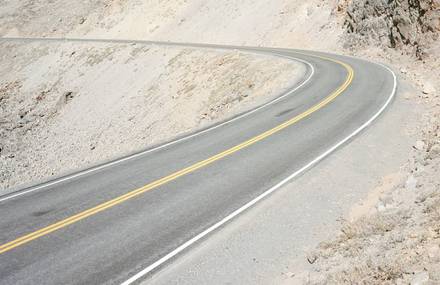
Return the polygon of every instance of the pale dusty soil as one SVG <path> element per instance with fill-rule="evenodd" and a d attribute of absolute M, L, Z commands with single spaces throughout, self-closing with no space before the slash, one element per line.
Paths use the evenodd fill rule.
<path fill-rule="evenodd" d="M 405 93 L 404 98 L 416 105 L 421 103 L 426 111 L 419 115 L 419 127 L 415 134 L 413 148 L 409 151 L 408 162 L 394 173 L 387 174 L 363 201 L 353 207 L 339 235 L 334 240 L 324 241 L 306 257 L 312 265 L 312 270 L 299 274 L 292 279 L 290 283 L 325 284 L 440 284 L 440 112 L 440 42 L 438 41 L 440 29 L 440 2 L 436 1 L 405 2 L 397 7 L 400 11 L 387 10 L 388 15 L 393 18 L 392 22 L 386 22 L 384 13 L 376 13 L 377 19 L 371 16 L 362 21 L 363 16 L 370 15 L 370 6 L 381 7 L 380 1 L 372 1 L 368 6 L 361 0 L 354 4 L 355 9 L 349 10 L 352 29 L 358 33 L 344 35 L 346 39 L 346 52 L 390 64 L 402 79 L 411 83 L 415 90 Z M 391 26 L 391 36 L 386 36 L 389 31 L 385 24 Z"/>
<path fill-rule="evenodd" d="M 137 39 L 230 44 L 258 46 L 312 48 L 322 50 L 334 50 L 339 46 L 338 37 L 341 32 L 339 18 L 335 17 L 339 12 L 334 8 L 337 1 L 312 0 L 314 1 L 286 0 L 263 1 L 237 0 L 219 1 L 213 0 L 168 0 L 164 1 L 154 0 L 141 1 L 133 0 L 116 0 L 82 1 L 81 4 L 65 0 L 60 0 L 47 4 L 43 0 L 33 1 L 0 0 L 8 5 L 0 4 L 0 14 L 6 15 L 0 18 L 0 34 L 7 36 L 58 36 Z"/>
<path fill-rule="evenodd" d="M 10 0 L 0 0 L 0 35 L 5 36 L 19 35 L 36 36 L 60 36 L 69 32 L 78 25 L 84 24 L 89 15 L 94 15 L 97 27 L 104 18 L 117 10 L 118 3 L 124 1 L 112 0 L 93 0 L 77 1 L 61 0 L 57 1 L 35 0 L 26 0 L 22 1 Z"/>
<path fill-rule="evenodd" d="M 440 97 L 437 90 L 440 90 L 440 82 L 437 74 L 431 71 L 440 69 L 439 49 L 434 45 L 423 62 L 392 50 L 385 51 L 372 49 L 357 52 L 371 58 L 380 58 L 391 63 L 399 72 L 401 77 L 412 83 L 417 91 L 405 93 L 405 99 L 425 106 L 426 113 L 420 115 L 419 128 L 415 135 L 413 148 L 409 154 L 408 162 L 394 173 L 387 174 L 375 189 L 349 213 L 339 236 L 331 241 L 324 241 L 306 257 L 313 266 L 311 271 L 303 272 L 292 279 L 292 283 L 321 284 L 440 284 L 440 278 L 440 157 Z"/>
<path fill-rule="evenodd" d="M 262 62 L 249 68 L 250 74 L 238 64 L 225 67 L 235 68 L 227 75 L 208 78 L 212 70 L 201 69 L 196 74 L 188 66 L 175 87 L 172 67 L 184 70 L 185 66 L 170 65 L 161 76 L 157 75 L 160 81 L 149 79 L 150 85 L 142 85 L 140 80 L 128 91 L 112 79 L 120 73 L 121 67 L 113 64 L 109 67 L 109 61 L 121 60 L 113 54 L 112 48 L 91 48 L 93 55 L 88 55 L 86 49 L 69 56 L 69 51 L 46 52 L 47 48 L 42 47 L 32 54 L 21 52 L 29 57 L 25 60 L 19 55 L 1 64 L 4 74 L 2 86 L 3 93 L 20 93 L 24 91 L 34 98 L 47 97 L 46 93 L 55 93 L 52 102 L 63 101 L 62 95 L 74 96 L 72 102 L 84 101 L 91 96 L 80 96 L 84 91 L 89 94 L 97 90 L 80 84 L 92 84 L 99 74 L 99 84 L 105 86 L 101 92 L 116 90 L 130 95 L 106 112 L 109 116 L 113 115 L 111 109 L 122 110 L 121 104 L 128 104 L 120 114 L 130 113 L 134 119 L 122 118 L 117 122 L 101 124 L 96 115 L 83 116 L 73 119 L 64 114 L 51 121 L 58 128 L 56 133 L 64 136 L 47 135 L 44 143 L 32 137 L 47 132 L 33 131 L 27 139 L 23 137 L 26 127 L 10 127 L 3 129 L 3 141 L 1 187 L 6 188 L 67 172 L 112 157 L 109 152 L 116 156 L 169 137 L 169 132 L 180 133 L 194 128 L 207 119 L 218 116 L 218 105 L 227 104 L 231 99 L 219 98 L 232 89 L 248 88 L 273 97 L 294 82 L 299 70 L 297 65 L 291 65 Z M 0 34 L 4 36 L 85 37 L 141 39 L 276 46 L 290 46 L 294 43 L 315 46 L 326 49 L 337 41 L 327 23 L 332 13 L 323 0 L 310 3 L 282 0 L 256 3 L 252 1 L 187 1 L 179 0 L 157 1 L 111 0 L 76 2 L 61 0 L 51 2 L 3 0 L 0 6 Z M 154 108 L 147 134 L 140 134 L 133 143 L 129 134 L 140 130 L 145 133 L 145 128 L 138 123 L 139 117 L 132 114 L 142 99 L 135 95 L 141 87 L 151 93 L 179 97 L 177 93 L 187 89 L 192 93 L 203 91 L 200 98 L 211 92 L 219 92 L 218 99 L 203 110 L 189 102 L 187 107 L 198 112 L 194 118 L 183 112 L 174 112 L 169 120 L 158 119 L 170 117 L 168 111 Z M 32 88 L 23 83 L 23 78 L 14 78 L 18 73 L 9 73 L 9 67 L 21 60 L 19 70 L 27 65 L 26 60 L 34 62 L 27 70 L 26 80 L 32 80 L 34 84 Z M 98 57 L 98 65 L 94 65 L 94 59 L 83 60 L 93 67 L 85 66 L 85 70 L 64 68 L 62 63 L 65 59 L 68 67 L 80 57 Z M 136 59 L 121 68 L 127 72 L 126 82 L 131 85 L 128 74 L 143 71 L 136 64 L 142 65 L 142 56 L 134 55 Z M 3 107 L 13 113 L 28 112 L 29 106 L 36 103 L 19 102 L 11 107 Z M 212 84 L 193 91 L 191 81 L 201 76 Z M 77 134 L 69 129 L 77 130 L 76 125 L 93 130 L 91 134 L 78 140 Z M 243 86 L 223 89 L 214 85 L 214 81 L 228 83 L 235 75 L 234 84 Z M 148 59 L 156 64 L 166 65 L 166 59 L 157 57 L 162 53 L 158 51 Z M 44 62 L 56 65 L 52 73 L 48 75 L 39 66 Z M 14 46 L 2 45 L 5 51 L 3 58 L 9 59 Z M 256 78 L 257 68 L 263 68 L 267 77 Z M 69 103 L 61 109 L 75 114 L 73 104 Z M 116 136 L 112 129 L 117 129 L 118 142 L 107 139 L 109 135 Z M 6 119 L 20 126 L 27 116 L 22 118 L 18 115 L 18 121 Z M 203 65 L 204 55 L 199 52 L 198 64 Z M 90 113 L 97 104 L 90 105 L 84 102 Z M 109 96 L 113 99 L 105 102 L 117 102 L 118 96 Z M 309 33 L 318 33 L 320 37 L 307 37 Z M 52 156 L 51 143 L 58 152 Z M 67 143 L 64 137 L 67 133 L 72 139 Z M 314 25 L 304 25 L 314 18 Z M 182 105 L 170 104 L 169 109 Z M 22 149 L 33 149 L 30 153 Z M 134 95 L 137 99 L 127 100 Z M 102 118 L 103 111 L 97 111 Z M 85 75 L 90 70 L 92 76 Z M 69 153 L 67 157 L 58 155 Z M 21 50 L 30 48 L 21 46 Z M 152 73 L 160 74 L 160 70 Z M 295 16 L 295 22 L 290 21 Z"/>
<path fill-rule="evenodd" d="M 50 43 L 21 44 L 1 43 L 0 88 L 0 140 L 0 188 L 8 188 L 46 179 L 143 149 L 176 136 L 216 122 L 261 104 L 279 95 L 303 76 L 305 69 L 301 64 L 282 58 L 231 51 L 205 50 L 138 45 L 130 45 L 67 43 L 58 44 Z"/>

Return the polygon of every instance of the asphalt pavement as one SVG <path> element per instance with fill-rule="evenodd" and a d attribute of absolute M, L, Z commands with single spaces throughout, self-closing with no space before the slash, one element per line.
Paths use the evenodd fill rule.
<path fill-rule="evenodd" d="M 282 184 L 309 169 L 343 144 L 348 142 L 365 129 L 389 104 L 395 91 L 396 83 L 394 74 L 384 66 L 354 58 L 308 51 L 181 44 L 203 48 L 234 48 L 283 56 L 303 61 L 308 70 L 303 80 L 279 98 L 262 107 L 211 128 L 118 161 L 40 185 L 9 194 L 0 198 L 0 284 L 115 284 L 137 282 L 150 276 L 159 269 L 170 264 L 177 255 L 190 254 L 193 245 L 216 234 L 217 229 L 228 226 L 227 222 L 262 199 L 270 199 L 270 193 L 279 189 Z M 134 41 L 139 44 L 151 44 L 152 42 Z M 19 39 L 23 41 L 31 41 L 36 39 Z"/>

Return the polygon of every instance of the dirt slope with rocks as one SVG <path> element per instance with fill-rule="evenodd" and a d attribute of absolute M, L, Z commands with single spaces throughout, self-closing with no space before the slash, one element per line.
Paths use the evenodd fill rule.
<path fill-rule="evenodd" d="M 334 8 L 336 1 L 315 0 L 311 1 L 287 0 L 262 1 L 240 0 L 219 1 L 213 0 L 196 0 L 192 1 L 176 0 L 159 1 L 155 0 L 140 1 L 134 0 L 114 0 L 82 1 L 81 5 L 65 0 L 59 0 L 50 2 L 29 0 L 18 1 L 14 0 L 2 0 L 5 4 L 0 5 L 0 36 L 58 36 L 101 38 L 139 39 L 186 42 L 193 42 L 227 44 L 259 46 L 312 48 L 322 50 L 338 50 L 338 35 L 342 32 L 340 18 L 334 16 L 339 13 Z"/>
<path fill-rule="evenodd" d="M 0 187 L 5 189 L 46 179 L 125 155 L 219 121 L 263 103 L 278 95 L 302 77 L 305 71 L 304 65 L 282 58 L 231 51 L 209 50 L 157 46 L 92 43 L 31 43 L 23 44 L 2 42 L 0 46 L 1 61 L 0 68 L 0 166 Z"/>
<path fill-rule="evenodd" d="M 90 24 L 90 17 L 95 17 L 94 24 L 98 25 L 107 16 L 113 13 L 117 12 L 118 3 L 125 1 L 117 0 L 88 0 L 79 2 L 75 1 L 61 0 L 54 1 L 36 0 L 26 0 L 22 1 L 8 0 L 0 0 L 0 35 L 5 36 L 35 36 L 39 37 L 54 36 L 62 36 L 72 31 L 75 27 Z"/>
<path fill-rule="evenodd" d="M 396 173 L 386 176 L 365 200 L 354 206 L 343 225 L 339 236 L 331 241 L 324 241 L 306 257 L 311 266 L 309 270 L 297 275 L 289 282 L 307 284 L 440 284 L 440 278 L 440 95 L 440 62 L 439 58 L 440 50 L 439 36 L 440 32 L 440 1 L 379 1 L 354 0 L 341 2 L 339 9 L 345 11 L 345 32 L 341 38 L 345 50 L 352 54 L 389 63 L 399 72 L 402 79 L 412 84 L 417 91 L 406 95 L 405 99 L 425 106 L 425 113 L 420 114 L 419 130 L 416 135 L 413 148 L 409 154 L 408 162 Z"/>
<path fill-rule="evenodd" d="M 425 50 L 433 43 L 439 39 L 440 23 L 440 2 L 428 0 L 418 1 L 402 1 L 365 0 L 361 1 L 352 1 L 348 7 L 345 23 L 348 35 L 345 45 L 348 48 L 367 46 L 377 44 L 392 48 L 403 49 L 416 56 L 421 59 L 429 52 Z"/>

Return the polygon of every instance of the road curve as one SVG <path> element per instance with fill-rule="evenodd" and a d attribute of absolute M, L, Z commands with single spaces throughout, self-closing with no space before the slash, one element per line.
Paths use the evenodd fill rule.
<path fill-rule="evenodd" d="M 391 102 L 396 90 L 396 79 L 394 73 L 384 66 L 353 58 L 308 51 L 191 44 L 162 43 L 145 41 L 57 39 L 21 39 L 1 38 L 0 41 L 92 41 L 123 43 L 179 45 L 206 48 L 242 49 L 247 51 L 267 53 L 303 61 L 310 65 L 308 73 L 301 84 L 272 102 L 217 126 L 141 153 L 67 177 L 16 192 L 0 198 L 0 284 L 103 284 L 132 283 L 148 277 L 178 254 L 187 254 L 191 245 L 202 240 L 236 216 L 321 160 L 363 130 L 377 118 Z"/>

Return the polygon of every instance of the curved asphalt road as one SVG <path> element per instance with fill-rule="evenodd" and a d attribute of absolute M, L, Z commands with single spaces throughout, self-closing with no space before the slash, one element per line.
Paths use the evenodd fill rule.
<path fill-rule="evenodd" d="M 296 58 L 310 63 L 308 74 L 299 88 L 265 107 L 218 127 L 98 169 L 0 197 L 0 284 L 111 284 L 135 282 L 147 277 L 158 268 L 167 264 L 177 254 L 187 254 L 191 244 L 203 238 L 295 176 L 300 174 L 365 128 L 382 112 L 394 96 L 396 85 L 395 75 L 385 67 L 357 59 L 314 52 L 278 49 L 240 48 L 249 51 L 255 51 Z M 144 41 L 108 41 L 120 43 L 152 44 Z M 189 46 L 219 48 L 238 48 L 194 44 Z M 30 41 L 43 39 L 4 39 L 0 40 Z M 59 41 L 59 39 L 47 39 L 44 41 Z"/>

